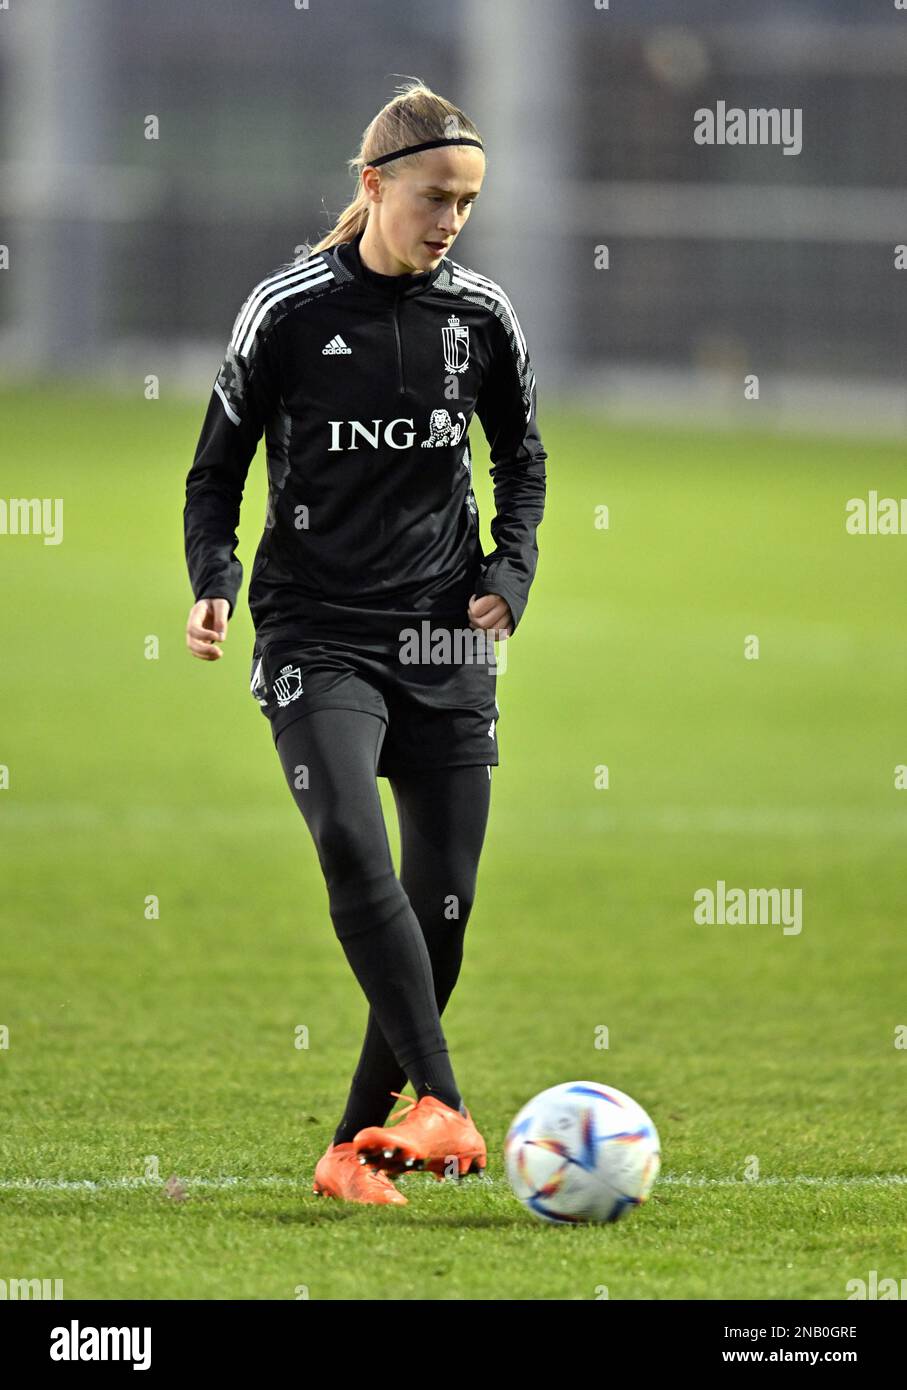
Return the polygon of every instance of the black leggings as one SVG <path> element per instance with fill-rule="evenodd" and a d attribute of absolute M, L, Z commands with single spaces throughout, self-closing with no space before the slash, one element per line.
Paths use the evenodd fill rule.
<path fill-rule="evenodd" d="M 397 809 L 401 843 L 401 877 L 395 874 L 377 783 L 377 765 L 386 726 L 375 714 L 349 709 L 319 709 L 295 720 L 280 733 L 276 746 L 291 791 L 312 835 L 325 880 L 333 926 L 370 1005 L 367 1030 L 340 1134 L 383 1121 L 408 1076 L 418 1094 L 434 1089 L 444 1100 L 454 1084 L 440 1017 L 454 988 L 462 961 L 464 932 L 475 897 L 477 872 L 490 806 L 490 771 L 486 764 L 396 774 L 389 777 Z"/>

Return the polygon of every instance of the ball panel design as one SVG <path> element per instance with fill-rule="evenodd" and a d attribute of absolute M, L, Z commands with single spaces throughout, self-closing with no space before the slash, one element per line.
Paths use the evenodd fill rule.
<path fill-rule="evenodd" d="M 548 1222 L 614 1222 L 647 1200 L 660 1169 L 660 1146 L 657 1131 L 648 1114 L 628 1094 L 597 1082 L 579 1081 L 550 1087 L 529 1101 L 516 1115 L 505 1138 L 504 1153 L 507 1176 L 516 1197 L 533 1213 Z"/>

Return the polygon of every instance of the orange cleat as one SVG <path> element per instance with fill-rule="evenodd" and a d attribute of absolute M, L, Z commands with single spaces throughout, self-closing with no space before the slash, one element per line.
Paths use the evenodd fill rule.
<path fill-rule="evenodd" d="M 449 1175 L 461 1178 L 470 1173 L 483 1173 L 487 1163 L 486 1146 L 468 1111 L 463 1114 L 431 1095 L 424 1096 L 417 1102 L 399 1093 L 390 1093 L 406 1102 L 407 1108 L 389 1117 L 394 1127 L 368 1127 L 358 1132 L 352 1141 L 361 1162 L 393 1174 L 424 1169 L 440 1180 Z M 450 1172 L 456 1162 L 456 1172 Z"/>
<path fill-rule="evenodd" d="M 352 1142 L 330 1145 L 316 1166 L 312 1190 L 313 1194 L 338 1198 L 354 1202 L 376 1204 L 407 1204 L 407 1199 L 384 1173 L 371 1166 L 362 1164 Z"/>

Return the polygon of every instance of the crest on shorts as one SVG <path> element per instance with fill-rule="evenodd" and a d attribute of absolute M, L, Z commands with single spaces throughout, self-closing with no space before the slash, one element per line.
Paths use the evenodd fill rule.
<path fill-rule="evenodd" d="M 288 665 L 283 667 L 274 681 L 273 686 L 279 707 L 285 707 L 300 696 L 303 691 L 300 668 Z"/>
<path fill-rule="evenodd" d="M 442 327 L 442 334 L 445 366 L 449 372 L 460 373 L 464 371 L 469 362 L 469 326 L 461 326 L 459 320 L 455 315 L 451 315 L 448 320 L 448 324 Z"/>

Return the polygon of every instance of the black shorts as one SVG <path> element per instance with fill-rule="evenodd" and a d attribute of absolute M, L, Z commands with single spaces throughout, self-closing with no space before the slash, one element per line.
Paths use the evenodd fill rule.
<path fill-rule="evenodd" d="M 286 725 L 314 710 L 329 708 L 357 709 L 374 714 L 387 725 L 377 768 L 379 777 L 401 772 L 480 764 L 498 767 L 496 679 L 493 644 L 489 642 L 478 660 L 466 657 L 467 644 L 457 645 L 451 628 L 451 646 L 439 650 L 443 661 L 414 663 L 402 662 L 399 650 L 384 644 L 359 644 L 336 639 L 309 638 L 294 642 L 255 643 L 250 674 L 250 691 L 269 720 L 275 742 Z"/>

